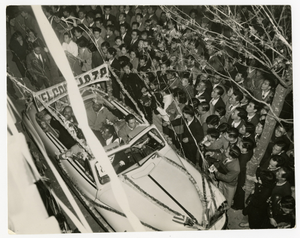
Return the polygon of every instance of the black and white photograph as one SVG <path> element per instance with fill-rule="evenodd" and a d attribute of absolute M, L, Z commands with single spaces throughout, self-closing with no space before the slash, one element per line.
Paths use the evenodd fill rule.
<path fill-rule="evenodd" d="M 126 234 L 140 232 L 150 237 L 163 232 L 177 232 L 178 237 L 213 233 L 219 231 L 226 232 L 243 231 L 240 236 L 252 230 L 268 232 L 287 231 L 286 236 L 295 237 L 296 222 L 296 142 L 294 118 L 297 111 L 297 102 L 294 98 L 294 71 L 292 43 L 297 26 L 293 22 L 296 12 L 288 3 L 260 5 L 242 1 L 239 5 L 205 5 L 196 1 L 193 5 L 182 2 L 177 5 L 90 5 L 83 1 L 78 6 L 69 1 L 56 5 L 29 5 L 2 5 L 6 15 L 6 41 L 2 42 L 5 47 L 5 79 L 7 126 L 4 132 L 7 154 L 5 204 L 7 210 L 6 233 L 23 235 L 96 233 L 100 235 L 110 233 Z"/>

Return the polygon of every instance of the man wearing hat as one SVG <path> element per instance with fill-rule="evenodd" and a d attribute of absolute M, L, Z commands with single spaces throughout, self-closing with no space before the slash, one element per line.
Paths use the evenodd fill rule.
<path fill-rule="evenodd" d="M 103 140 L 100 129 L 105 123 L 106 125 L 106 120 L 108 120 L 113 123 L 117 120 L 117 117 L 112 114 L 106 107 L 103 106 L 104 102 L 103 98 L 98 95 L 97 95 L 95 99 L 93 101 L 92 105 L 86 110 L 87 112 L 88 123 L 90 127 L 94 133 L 101 143 L 105 143 Z"/>

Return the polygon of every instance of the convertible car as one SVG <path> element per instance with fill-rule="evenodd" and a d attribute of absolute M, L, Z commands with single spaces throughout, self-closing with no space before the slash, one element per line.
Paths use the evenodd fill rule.
<path fill-rule="evenodd" d="M 115 125 L 116 132 L 124 121 L 124 117 L 130 113 L 134 115 L 139 124 L 128 136 L 132 139 L 126 144 L 112 144 L 104 148 L 124 188 L 131 210 L 138 218 L 147 231 L 216 230 L 224 229 L 227 220 L 225 212 L 226 208 L 226 200 L 219 190 L 189 162 L 174 151 L 154 125 L 145 124 L 142 118 L 121 102 L 101 91 L 97 86 L 102 79 L 108 80 L 105 73 L 106 64 L 98 67 L 99 77 L 91 78 L 83 82 L 78 79 L 87 77 L 91 72 L 76 77 L 86 109 L 90 106 L 95 96 L 103 98 L 105 107 L 114 114 L 118 116 L 119 120 Z M 33 100 L 27 104 L 23 114 L 23 127 L 35 142 L 40 150 L 44 150 L 54 160 L 83 195 L 92 202 L 95 207 L 114 231 L 123 232 L 129 230 L 130 224 L 117 202 L 112 191 L 109 176 L 102 168 L 101 163 L 102 158 L 94 158 L 84 140 L 82 136 L 72 132 L 65 122 L 62 112 L 63 108 L 69 105 L 67 88 L 62 83 L 33 94 Z M 45 115 L 49 115 L 47 120 L 40 119 Z"/>

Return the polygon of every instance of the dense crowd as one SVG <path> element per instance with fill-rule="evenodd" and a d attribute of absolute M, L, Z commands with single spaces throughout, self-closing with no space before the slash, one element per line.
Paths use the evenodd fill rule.
<path fill-rule="evenodd" d="M 182 15 L 177 18 L 160 7 L 148 6 L 44 6 L 43 10 L 58 38 L 67 56 L 74 75 L 79 75 L 105 63 L 109 65 L 111 72 L 111 90 L 106 83 L 101 83 L 101 88 L 130 107 L 138 113 L 143 114 L 148 122 L 155 125 L 164 135 L 169 143 L 197 167 L 203 167 L 203 158 L 208 164 L 208 170 L 232 209 L 242 210 L 245 217 L 239 226 L 253 229 L 264 228 L 287 228 L 295 226 L 295 201 L 292 195 L 294 180 L 293 128 L 287 123 L 278 123 L 254 177 L 247 177 L 256 183 L 253 192 L 246 200 L 244 188 L 247 162 L 251 159 L 258 144 L 265 125 L 265 120 L 275 95 L 275 89 L 279 82 L 268 74 L 255 58 L 244 59 L 246 66 L 232 59 L 236 52 L 226 47 L 227 55 L 217 54 L 216 48 L 204 41 L 196 26 L 200 26 L 208 31 L 211 37 L 229 34 L 229 30 L 225 29 L 214 23 L 202 7 L 181 7 Z M 20 8 L 18 12 L 13 9 L 7 16 L 9 40 L 9 46 L 13 54 L 13 59 L 23 77 L 27 77 L 33 86 L 38 90 L 59 82 L 60 71 L 57 69 L 45 44 L 36 21 L 28 9 Z M 132 114 L 125 118 L 126 123 L 116 135 L 112 126 L 106 124 L 106 119 L 115 122 L 117 117 L 104 107 L 100 98 L 87 110 L 90 126 L 104 146 L 121 138 L 125 144 L 129 140 L 127 135 L 137 125 Z M 280 117 L 292 119 L 292 94 L 290 93 L 286 98 Z M 15 97 L 13 85 L 9 85 L 8 92 Z M 245 14 L 245 10 L 241 7 L 240 12 Z"/>

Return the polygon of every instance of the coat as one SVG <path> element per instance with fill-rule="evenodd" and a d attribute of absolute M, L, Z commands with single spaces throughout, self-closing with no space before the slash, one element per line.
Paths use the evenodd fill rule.
<path fill-rule="evenodd" d="M 171 122 L 173 126 L 178 126 L 183 124 L 184 128 L 182 136 L 183 139 L 186 138 L 188 139 L 188 142 L 184 143 L 185 142 L 182 142 L 182 146 L 186 157 L 188 159 L 195 164 L 197 163 L 197 145 L 195 144 L 194 137 L 196 141 L 196 143 L 200 143 L 203 140 L 204 136 L 203 129 L 199 121 L 195 118 L 193 118 L 192 122 L 187 126 L 187 122 L 185 123 L 183 118 L 179 118 Z"/>
<path fill-rule="evenodd" d="M 231 161 L 224 164 L 228 172 L 225 174 L 218 172 L 215 173 L 217 179 L 226 183 L 231 186 L 236 186 L 238 181 L 238 176 L 240 172 L 240 166 L 239 161 L 238 159 L 234 159 Z M 224 163 L 224 162 L 226 158 L 222 153 L 221 155 L 221 163 Z"/>
<path fill-rule="evenodd" d="M 40 61 L 33 52 L 29 54 L 28 54 L 26 59 L 27 67 L 29 72 L 33 78 L 37 83 L 40 88 L 43 84 L 47 87 L 49 87 L 52 81 L 51 77 L 50 68 L 51 67 L 48 56 L 43 52 L 41 52 L 41 57 L 42 55 L 43 62 Z"/>

